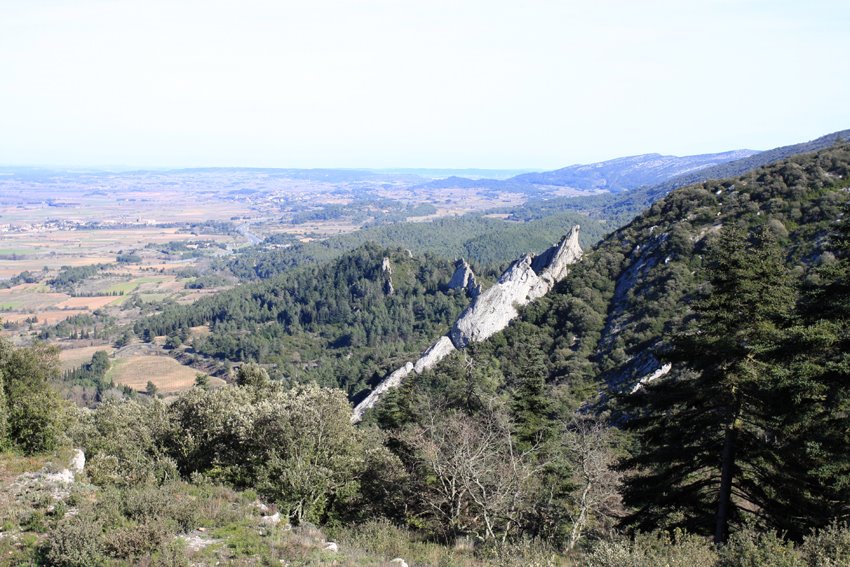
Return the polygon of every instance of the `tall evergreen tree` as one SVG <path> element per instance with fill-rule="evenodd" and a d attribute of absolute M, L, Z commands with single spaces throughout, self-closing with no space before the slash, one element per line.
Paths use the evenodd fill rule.
<path fill-rule="evenodd" d="M 707 290 L 693 305 L 694 318 L 689 329 L 675 336 L 666 358 L 678 368 L 673 377 L 645 387 L 643 394 L 623 398 L 625 409 L 632 416 L 627 427 L 635 432 L 639 447 L 625 465 L 638 471 L 626 481 L 625 501 L 636 509 L 627 522 L 642 529 L 678 525 L 713 535 L 716 542 L 726 541 L 729 523 L 744 509 L 759 508 L 768 496 L 764 487 L 770 483 L 773 469 L 766 464 L 772 460 L 765 441 L 765 421 L 769 413 L 771 389 L 766 355 L 774 349 L 779 325 L 791 311 L 794 295 L 780 246 L 767 230 L 751 236 L 736 227 L 726 227 L 710 248 L 706 261 Z"/>
<path fill-rule="evenodd" d="M 0 449 L 5 448 L 8 443 L 8 408 L 6 400 L 6 395 L 4 383 L 4 377 L 3 372 L 0 372 Z M 0 348 L 2 348 L 3 344 L 0 344 Z"/>
<path fill-rule="evenodd" d="M 783 392 L 777 398 L 776 414 L 781 421 L 783 436 L 781 458 L 787 467 L 788 489 L 776 493 L 773 505 L 783 509 L 776 514 L 787 519 L 781 529 L 799 538 L 812 528 L 823 527 L 836 520 L 846 521 L 850 516 L 850 455 L 847 450 L 850 445 L 850 209 L 831 233 L 821 264 L 812 270 L 800 302 L 798 323 L 788 331 L 779 353 L 782 358 L 776 369 L 777 380 Z"/>

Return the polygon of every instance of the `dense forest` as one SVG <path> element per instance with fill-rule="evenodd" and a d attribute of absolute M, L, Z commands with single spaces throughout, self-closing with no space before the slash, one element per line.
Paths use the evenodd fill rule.
<path fill-rule="evenodd" d="M 418 420 L 417 398 L 436 392 L 449 407 L 476 415 L 489 395 L 508 396 L 518 441 L 548 438 L 560 419 L 582 406 L 586 415 L 610 415 L 623 439 L 619 471 L 624 472 L 622 526 L 642 530 L 682 528 L 726 542 L 731 525 L 751 525 L 801 540 L 809 531 L 849 517 L 848 463 L 842 454 L 850 427 L 847 416 L 848 269 L 850 146 L 844 145 L 761 169 L 740 178 L 706 183 L 676 191 L 600 244 L 551 295 L 526 310 L 522 318 L 499 336 L 443 362 L 432 374 L 414 379 L 376 411 L 375 422 L 394 431 Z M 649 383 L 639 381 L 670 362 L 671 374 Z"/>
<path fill-rule="evenodd" d="M 0 342 L 0 441 L 13 455 L 33 455 L 82 446 L 88 459 L 80 479 L 58 496 L 23 488 L 0 495 L 0 525 L 29 539 L 0 538 L 0 549 L 17 564 L 82 565 L 186 565 L 191 562 L 385 565 L 397 556 L 414 565 L 763 566 L 834 566 L 850 564 L 850 462 L 846 450 L 850 437 L 850 144 L 784 160 L 737 177 L 700 183 L 674 191 L 598 244 L 549 295 L 528 306 L 505 331 L 453 354 L 431 370 L 407 379 L 356 426 L 350 422 L 351 404 L 375 378 L 443 333 L 469 299 L 459 291 L 445 289 L 453 268 L 445 259 L 367 244 L 324 264 L 302 266 L 142 321 L 135 330 L 140 337 L 167 335 L 174 350 L 238 363 L 231 384 L 213 389 L 203 380 L 168 404 L 152 395 L 105 400 L 86 412 L 63 401 L 51 386 L 56 352 L 44 347 L 18 348 Z M 102 388 L 104 356 L 65 378 Z M 337 549 L 311 546 L 318 526 L 338 541 Z M 201 549 L 190 548 L 178 535 L 214 542 Z"/>
<path fill-rule="evenodd" d="M 136 324 L 136 334 L 141 337 L 168 335 L 172 347 L 188 341 L 191 355 L 217 359 L 224 367 L 231 362 L 259 362 L 267 365 L 272 377 L 345 388 L 353 398 L 371 381 L 380 379 L 392 368 L 425 348 L 434 337 L 444 334 L 468 301 L 465 293 L 446 289 L 454 269 L 450 262 L 428 255 L 414 258 L 402 249 L 390 250 L 367 244 L 327 264 L 305 266 L 259 282 L 245 285 L 201 300 L 189 306 L 176 306 Z M 210 333 L 190 339 L 190 328 L 208 324 Z"/>
<path fill-rule="evenodd" d="M 475 265 L 478 272 L 496 274 L 507 264 L 523 254 L 544 249 L 560 239 L 571 226 L 579 223 L 582 227 L 582 247 L 588 247 L 596 243 L 615 226 L 597 218 L 591 218 L 581 212 L 561 211 L 530 222 L 517 222 L 477 215 L 443 218 L 425 223 L 397 223 L 367 228 L 351 233 L 306 243 L 291 243 L 287 248 L 268 250 L 261 246 L 244 252 L 220 266 L 221 270 L 228 270 L 240 278 L 246 280 L 267 278 L 301 265 L 333 260 L 358 247 L 371 243 L 384 247 L 399 247 L 409 250 L 417 256 L 428 253 L 449 260 L 463 258 Z"/>

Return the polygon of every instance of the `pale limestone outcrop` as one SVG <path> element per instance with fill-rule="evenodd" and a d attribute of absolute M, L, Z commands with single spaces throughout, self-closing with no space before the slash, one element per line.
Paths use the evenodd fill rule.
<path fill-rule="evenodd" d="M 377 402 L 380 397 L 389 390 L 398 387 L 404 378 L 414 370 L 414 364 L 408 361 L 403 367 L 398 369 L 392 373 L 386 378 L 363 400 L 354 409 L 351 420 L 356 423 L 360 421 L 367 410 L 372 408 Z"/>
<path fill-rule="evenodd" d="M 455 271 L 448 285 L 448 289 L 464 289 L 470 298 L 474 298 L 481 294 L 481 287 L 474 273 L 468 263 L 462 259 L 458 259 L 455 264 Z"/>
<path fill-rule="evenodd" d="M 387 377 L 362 401 L 354 409 L 351 419 L 354 423 L 359 422 L 367 410 L 373 407 L 384 393 L 398 386 L 412 372 L 420 373 L 432 367 L 456 349 L 463 348 L 471 342 L 479 342 L 505 328 L 518 314 L 518 308 L 544 295 L 553 288 L 555 284 L 566 276 L 570 266 L 581 259 L 582 251 L 579 242 L 579 228 L 576 224 L 559 243 L 537 256 L 527 254 L 513 263 L 492 287 L 476 296 L 455 323 L 448 336 L 443 336 L 424 352 L 415 364 L 410 362 Z M 458 278 L 465 288 L 470 282 L 469 273 L 475 278 L 465 261 L 459 261 L 450 286 Z"/>
<path fill-rule="evenodd" d="M 394 291 L 394 287 L 392 279 L 393 269 L 389 258 L 385 256 L 382 260 L 382 266 L 381 266 L 385 279 L 383 287 L 383 290 L 386 295 L 393 295 Z"/>
<path fill-rule="evenodd" d="M 630 392 L 632 394 L 639 392 L 646 385 L 666 375 L 672 370 L 672 363 L 665 363 L 654 371 L 641 378 L 634 386 Z"/>
<path fill-rule="evenodd" d="M 441 360 L 447 356 L 452 352 L 456 350 L 451 340 L 448 336 L 443 336 L 426 351 L 414 365 L 414 370 L 417 374 L 433 367 Z"/>
<path fill-rule="evenodd" d="M 86 463 L 86 459 L 85 454 L 82 449 L 75 449 L 74 454 L 69 464 L 69 468 L 74 475 L 82 474 Z"/>
<path fill-rule="evenodd" d="M 518 314 L 518 308 L 544 295 L 567 274 L 569 266 L 581 258 L 582 252 L 579 242 L 579 227 L 575 226 L 559 243 L 536 257 L 528 254 L 514 262 L 499 279 L 497 283 L 477 297 L 461 315 L 452 328 L 450 336 L 456 348 L 463 348 L 471 342 L 479 342 L 505 328 Z"/>

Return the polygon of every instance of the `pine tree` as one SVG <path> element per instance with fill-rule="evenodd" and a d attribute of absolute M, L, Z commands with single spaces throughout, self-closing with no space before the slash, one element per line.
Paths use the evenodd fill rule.
<path fill-rule="evenodd" d="M 691 328 L 675 336 L 666 358 L 678 368 L 675 376 L 644 388 L 644 394 L 624 398 L 623 405 L 632 417 L 626 426 L 635 432 L 639 448 L 625 464 L 637 471 L 626 483 L 625 502 L 637 509 L 627 521 L 642 529 L 676 525 L 714 535 L 715 542 L 725 541 L 730 521 L 738 517 L 744 507 L 760 506 L 769 495 L 764 486 L 769 486 L 774 472 L 770 450 L 765 440 L 765 423 L 770 413 L 771 389 L 768 354 L 775 349 L 779 325 L 790 313 L 794 295 L 781 249 L 767 230 L 751 236 L 736 227 L 724 228 L 706 258 L 706 278 L 710 289 L 692 305 L 695 316 Z"/>
<path fill-rule="evenodd" d="M 555 425 L 555 408 L 546 383 L 547 371 L 544 354 L 540 351 L 535 349 L 522 349 L 520 359 L 517 363 L 519 372 L 515 378 L 516 382 L 512 396 L 511 412 L 515 426 L 514 431 L 518 441 L 518 447 L 526 451 L 534 446 L 547 441 L 552 436 Z"/>
<path fill-rule="evenodd" d="M 4 377 L 2 372 L 0 372 L 0 451 L 8 445 L 8 411 L 4 381 Z"/>
<path fill-rule="evenodd" d="M 798 538 L 812 528 L 823 527 L 836 520 L 846 521 L 850 514 L 850 455 L 847 450 L 850 445 L 850 209 L 829 237 L 823 264 L 812 270 L 799 307 L 799 321 L 787 333 L 779 353 L 782 358 L 776 370 L 777 380 L 782 390 L 777 397 L 776 415 L 782 426 L 781 458 L 787 469 L 787 487 L 775 494 L 775 516 L 786 519 L 780 529 Z"/>

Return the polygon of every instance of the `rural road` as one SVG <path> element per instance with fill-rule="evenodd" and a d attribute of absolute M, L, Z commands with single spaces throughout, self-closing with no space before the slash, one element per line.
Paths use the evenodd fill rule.
<path fill-rule="evenodd" d="M 250 231 L 250 223 L 246 223 L 238 226 L 237 231 L 244 237 L 248 240 L 251 245 L 256 245 L 262 242 L 263 239 L 258 236 Z"/>

